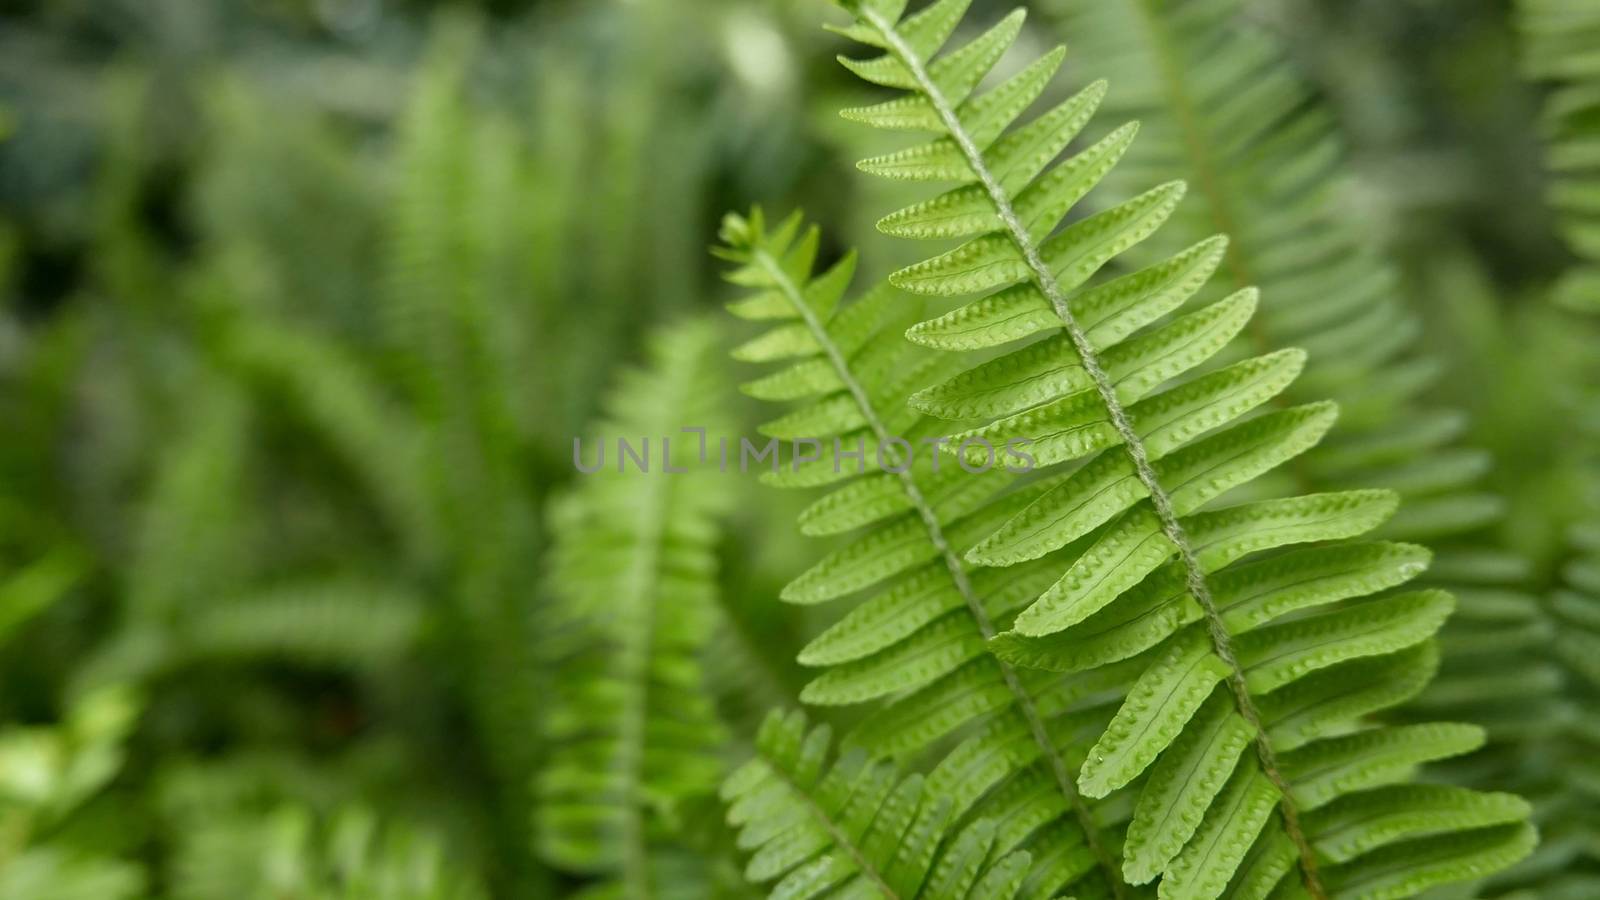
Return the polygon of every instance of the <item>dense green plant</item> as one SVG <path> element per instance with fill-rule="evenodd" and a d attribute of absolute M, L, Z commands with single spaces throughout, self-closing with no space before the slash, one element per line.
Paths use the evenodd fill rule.
<path fill-rule="evenodd" d="M 478 900 L 488 895 L 473 873 L 458 869 L 447 848 L 433 834 L 401 824 L 385 823 L 364 809 L 345 809 L 322 820 L 302 807 L 284 806 L 271 811 L 205 818 L 203 827 L 188 834 L 175 859 L 173 896 L 186 900 L 221 900 L 227 898 L 318 900 L 325 898 L 382 898 L 386 900 Z"/>
<path fill-rule="evenodd" d="M 1600 826 L 1593 814 L 1594 784 L 1591 760 L 1599 743 L 1590 714 L 1595 702 L 1597 632 L 1596 523 L 1595 512 L 1600 506 L 1600 455 L 1597 373 L 1590 358 L 1560 396 L 1571 421 L 1573 443 L 1561 449 L 1585 478 L 1580 483 L 1586 517 L 1572 529 L 1572 553 L 1547 603 L 1548 628 L 1543 645 L 1560 680 L 1558 703 L 1546 713 L 1549 725 L 1540 741 L 1530 744 L 1511 775 L 1535 802 L 1542 833 L 1541 845 L 1531 858 L 1490 882 L 1485 896 L 1562 898 L 1589 896 L 1600 886 L 1595 848 Z M 1558 305 L 1592 314 L 1600 291 L 1594 264 L 1596 252 L 1593 205 L 1600 163 L 1594 151 L 1600 132 L 1600 67 L 1594 63 L 1590 37 L 1600 33 L 1600 16 L 1583 4 L 1524 2 L 1517 4 L 1527 75 L 1556 85 L 1545 100 L 1543 132 L 1549 199 L 1560 222 L 1560 233 L 1576 259 L 1550 293 Z M 1578 328 L 1590 343 L 1597 337 L 1591 322 L 1571 317 L 1565 326 Z"/>
<path fill-rule="evenodd" d="M 1566 585 L 1556 591 L 1549 605 L 1559 633 L 1552 643 L 1554 653 L 1567 670 L 1561 733 L 1529 756 L 1527 777 L 1540 791 L 1543 842 L 1535 857 L 1495 882 L 1502 896 L 1568 898 L 1591 896 L 1600 886 L 1600 856 L 1595 850 L 1600 821 L 1596 816 L 1597 787 L 1595 762 L 1600 740 L 1591 715 L 1600 694 L 1600 673 L 1596 666 L 1600 638 L 1600 519 L 1592 519 L 1574 531 L 1575 556 L 1565 571 Z"/>
<path fill-rule="evenodd" d="M 916 896 L 1005 900 L 1038 894 L 1042 880 L 1030 872 L 1031 852 L 1012 848 L 1003 828 L 990 819 L 980 819 L 953 833 L 958 811 L 935 779 L 916 775 L 902 776 L 892 762 L 872 760 L 858 747 L 834 759 L 830 730 L 825 724 L 808 730 L 804 715 L 772 713 L 757 738 L 757 756 L 733 774 L 723 787 L 731 822 L 741 827 L 741 840 L 753 853 L 746 874 L 757 883 L 782 878 L 773 887 L 773 895 Z"/>

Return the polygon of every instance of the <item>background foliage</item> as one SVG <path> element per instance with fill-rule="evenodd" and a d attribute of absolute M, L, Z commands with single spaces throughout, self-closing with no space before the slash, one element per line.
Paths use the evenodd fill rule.
<path fill-rule="evenodd" d="M 793 660 L 839 613 L 775 602 L 782 586 L 830 547 L 794 536 L 803 501 L 743 478 L 712 479 L 685 529 L 687 579 L 655 635 L 593 626 L 626 585 L 564 591 L 561 560 L 607 550 L 560 543 L 597 509 L 632 501 L 576 476 L 569 456 L 573 436 L 660 431 L 660 420 L 749 434 L 771 413 L 718 387 L 755 377 L 721 360 L 754 330 L 709 313 L 735 297 L 707 252 L 725 208 L 797 209 L 827 224 L 818 256 L 830 264 L 859 244 L 863 283 L 925 255 L 871 225 L 919 194 L 857 176 L 854 160 L 894 146 L 836 116 L 866 92 L 832 57 L 847 44 L 816 27 L 830 12 L 820 0 L 496 0 L 448 6 L 398 0 L 25 0 L 0 10 L 0 792 L 0 897 L 545 897 L 580 891 L 744 897 L 744 861 L 713 792 L 720 777 L 753 754 L 766 710 L 794 706 L 813 675 Z M 1595 583 L 1593 514 L 1597 379 L 1593 301 L 1595 121 L 1595 25 L 1579 23 L 1583 2 L 1251 0 L 1236 12 L 1262 30 L 1346 151 L 1316 213 L 1378 258 L 1415 340 L 1386 366 L 1433 360 L 1396 416 L 1445 429 L 1412 466 L 1385 476 L 1438 518 L 1389 535 L 1447 544 L 1443 580 L 1472 606 L 1516 605 L 1516 632 L 1494 617 L 1446 626 L 1443 677 L 1421 707 L 1486 724 L 1491 745 L 1444 775 L 1528 794 L 1546 837 L 1534 861 L 1479 892 L 1549 897 L 1552 872 L 1574 897 L 1594 896 L 1600 826 L 1572 786 L 1593 790 L 1593 658 L 1582 642 Z M 637 767 L 678 787 L 615 823 L 566 808 L 556 771 L 587 752 L 627 755 L 629 728 L 658 736 L 629 693 L 683 660 L 712 686 L 700 748 Z M 1142 188 L 1193 170 L 1162 171 L 1165 102 L 1071 0 L 1040 0 L 1019 39 L 1018 64 L 1065 40 L 1072 84 L 1110 77 L 1110 107 L 1147 119 Z M 614 710 L 613 730 L 574 751 L 562 709 Z M 672 373 L 707 388 L 680 408 L 652 394 Z M 1372 383 L 1316 382 L 1359 409 Z M 861 712 L 826 706 L 811 716 L 847 729 Z M 617 829 L 638 831 L 651 852 L 634 857 Z M 1009 4 L 977 2 L 974 18 L 993 22 Z M 1245 217 L 1274 210 L 1270 195 L 1241 203 Z M 574 685 L 594 665 L 620 681 Z M 634 652 L 622 676 L 603 661 Z M 1203 237 L 1176 220 L 1173 241 Z"/>

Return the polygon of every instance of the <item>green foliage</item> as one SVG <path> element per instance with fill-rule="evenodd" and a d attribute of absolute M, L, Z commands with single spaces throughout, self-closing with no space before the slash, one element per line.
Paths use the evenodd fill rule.
<path fill-rule="evenodd" d="M 1035 0 L 1026 17 L 964 0 L 849 0 L 844 31 L 887 55 L 833 63 L 844 41 L 814 27 L 822 5 L 713 0 L 494 0 L 444 12 L 416 3 L 35 0 L 0 11 L 0 841 L 0 898 L 540 898 L 1356 896 L 1587 898 L 1596 893 L 1594 532 L 1595 465 L 1594 274 L 1595 14 L 1580 0 Z M 703 247 L 720 211 L 757 201 L 814 218 L 727 217 L 721 247 L 740 295 L 726 298 Z M 738 399 L 724 385 L 727 347 L 756 366 Z M 617 438 L 649 448 L 650 472 L 617 471 Z M 724 299 L 752 332 L 736 336 L 704 316 Z M 1056 70 L 1107 81 L 1063 92 Z"/>
<path fill-rule="evenodd" d="M 783 877 L 772 889 L 775 896 L 812 896 L 833 890 L 844 895 L 921 896 L 948 898 L 1011 898 L 1027 895 L 1031 857 L 1026 850 L 1003 851 L 997 824 L 984 818 L 952 835 L 952 802 L 921 775 L 900 776 L 892 762 L 872 761 L 858 748 L 834 760 L 830 729 L 824 724 L 808 731 L 804 715 L 773 712 L 757 737 L 757 756 L 729 777 L 721 792 L 729 805 L 729 820 L 741 828 L 741 842 L 753 853 L 746 875 L 757 883 Z"/>
<path fill-rule="evenodd" d="M 126 740 L 138 714 L 139 702 L 126 688 L 110 687 L 84 697 L 58 725 L 8 729 L 0 734 L 0 852 L 0 895 L 52 899 L 100 897 L 116 900 L 141 896 L 146 888 L 142 871 L 133 863 L 110 856 L 72 829 L 72 815 L 101 794 L 123 766 Z"/>
<path fill-rule="evenodd" d="M 1600 682 L 1594 654 L 1600 647 L 1600 566 L 1596 563 L 1600 542 L 1600 454 L 1600 389 L 1591 360 L 1577 371 L 1582 380 L 1562 396 L 1575 441 L 1562 452 L 1581 472 L 1585 519 L 1572 529 L 1572 553 L 1547 601 L 1540 646 L 1550 656 L 1550 678 L 1558 687 L 1558 700 L 1538 743 L 1532 745 L 1514 773 L 1537 804 L 1543 838 L 1535 855 L 1490 883 L 1488 897 L 1581 897 L 1600 889 L 1600 856 L 1595 850 L 1600 824 L 1593 815 L 1595 782 L 1592 761 L 1600 739 L 1592 714 Z M 1578 258 L 1550 292 L 1555 303 L 1577 312 L 1593 313 L 1597 294 L 1595 224 L 1589 200 L 1595 194 L 1597 166 L 1592 147 L 1599 134 L 1595 89 L 1600 73 L 1583 38 L 1600 30 L 1600 17 L 1578 5 L 1526 2 L 1517 4 L 1527 75 L 1557 83 L 1545 102 L 1545 161 L 1549 178 L 1549 200 L 1560 218 L 1562 236 Z M 1581 340 L 1594 341 L 1593 321 L 1570 317 L 1561 324 L 1583 330 Z"/>
<path fill-rule="evenodd" d="M 1600 647 L 1600 554 L 1600 536 L 1591 522 L 1575 534 L 1576 556 L 1566 570 L 1567 585 L 1557 590 L 1549 603 L 1559 630 L 1551 648 L 1568 673 L 1563 699 L 1565 703 L 1562 733 L 1544 747 L 1536 767 L 1543 788 L 1552 791 L 1543 805 L 1546 837 L 1539 854 L 1501 883 L 1535 890 L 1539 896 L 1578 897 L 1600 886 L 1600 860 L 1593 848 L 1600 826 L 1595 817 L 1594 764 L 1600 742 L 1591 715 L 1600 692 L 1600 672 L 1596 668 L 1596 649 Z"/>

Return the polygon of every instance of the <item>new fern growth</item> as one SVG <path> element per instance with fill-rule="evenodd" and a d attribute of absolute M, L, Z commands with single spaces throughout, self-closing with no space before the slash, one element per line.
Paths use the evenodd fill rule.
<path fill-rule="evenodd" d="M 1020 127 L 1006 130 L 1043 90 L 1064 54 L 1058 49 L 979 96 L 972 92 L 1021 28 L 1019 12 L 957 50 L 939 53 L 965 12 L 966 0 L 941 0 L 902 20 L 904 0 L 848 3 L 856 21 L 841 33 L 887 52 L 845 64 L 869 81 L 909 93 L 845 116 L 878 127 L 936 133 L 936 140 L 861 163 L 866 171 L 904 179 L 957 182 L 955 189 L 884 218 L 883 230 L 918 239 L 967 239 L 959 247 L 896 273 L 890 281 L 913 294 L 978 299 L 908 332 L 920 344 L 956 350 L 985 349 L 1043 333 L 1044 338 L 918 394 L 912 404 L 945 416 L 994 420 L 950 440 L 1028 438 L 1041 465 L 1087 461 L 1041 483 L 1027 505 L 965 556 L 967 564 L 1006 567 L 1061 551 L 1071 562 L 991 645 L 1001 661 L 1070 673 L 1131 659 L 1138 676 L 1077 776 L 1084 795 L 1102 797 L 1143 779 L 1124 851 L 1124 873 L 1135 884 L 1159 878 L 1162 897 L 1265 896 L 1275 890 L 1310 896 L 1408 896 L 1434 884 L 1482 874 L 1524 855 L 1533 840 L 1519 798 L 1403 783 L 1412 764 L 1470 749 L 1481 738 L 1470 728 L 1431 724 L 1410 732 L 1361 727 L 1361 715 L 1393 702 L 1428 676 L 1427 640 L 1449 613 L 1452 598 L 1438 590 L 1378 595 L 1420 573 L 1427 553 L 1407 544 L 1324 544 L 1361 535 L 1395 512 L 1392 493 L 1358 490 L 1207 508 L 1210 501 L 1310 447 L 1332 423 L 1333 407 L 1315 403 L 1246 418 L 1295 380 L 1305 355 L 1293 349 L 1257 356 L 1157 390 L 1207 361 L 1248 318 L 1255 297 L 1247 290 L 1193 314 L 1160 323 L 1204 283 L 1223 248 L 1213 239 L 1133 274 L 1095 283 L 1096 270 L 1155 230 L 1182 198 L 1183 184 L 1170 183 L 1062 228 L 1062 219 L 1125 150 L 1133 129 L 1124 128 L 1054 167 L 1050 164 L 1091 114 L 1105 87 L 1097 84 Z M 1244 557 L 1305 542 L 1313 546 L 1233 564 Z"/>
<path fill-rule="evenodd" d="M 658 849 L 680 824 L 683 804 L 713 793 L 722 769 L 719 753 L 725 736 L 704 683 L 701 652 L 715 625 L 717 519 L 730 499 L 725 480 L 693 463 L 697 447 L 689 439 L 661 445 L 651 471 L 626 470 L 619 459 L 583 478 L 556 511 L 552 531 L 557 537 L 549 574 L 561 621 L 551 625 L 564 676 L 544 723 L 552 755 L 538 777 L 536 829 L 542 856 L 556 867 L 601 878 L 629 897 L 652 896 L 662 889 Z M 709 424 L 721 393 L 712 357 L 718 331 L 698 319 L 662 333 L 653 344 L 651 367 L 626 372 L 610 399 L 608 421 L 597 429 L 602 440 L 647 441 L 646 448 L 690 423 Z"/>

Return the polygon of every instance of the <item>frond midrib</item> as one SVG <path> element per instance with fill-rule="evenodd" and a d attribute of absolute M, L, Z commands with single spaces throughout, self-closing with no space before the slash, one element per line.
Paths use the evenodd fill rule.
<path fill-rule="evenodd" d="M 1085 834 L 1085 839 L 1119 898 L 1124 897 L 1124 886 L 1118 867 L 1100 840 L 1094 820 L 1073 782 L 1065 761 L 1051 741 L 1036 704 L 1011 665 L 991 655 L 1029 728 L 1030 733 L 1048 764 L 1059 790 Z M 768 273 L 804 321 L 882 447 L 889 447 L 891 436 L 868 393 L 849 366 L 849 362 L 805 300 L 802 291 L 777 260 L 763 249 L 757 249 L 752 259 Z M 975 592 L 963 562 L 950 545 L 935 512 L 918 485 L 911 466 L 896 466 L 899 483 L 923 524 L 928 537 L 939 554 L 982 639 L 986 642 L 997 634 L 991 620 Z"/>
<path fill-rule="evenodd" d="M 1010 196 L 988 168 L 979 149 L 917 54 L 889 21 L 872 8 L 861 7 L 858 14 L 883 37 L 886 47 L 907 69 L 984 188 L 1010 238 L 1022 256 L 1034 282 L 1060 318 L 1137 472 L 1151 499 L 1164 533 L 1177 549 L 1189 591 L 1203 609 L 1214 651 L 1229 668 L 1228 681 L 1237 709 L 1255 731 L 1257 753 L 1264 772 L 1281 796 L 1278 805 L 1287 832 L 1298 851 L 1304 884 L 1314 900 L 1325 900 L 1327 894 L 1320 882 L 1315 853 L 1301 827 L 1298 810 L 1252 698 L 1226 628 L 1201 568 L 1167 493 L 1155 473 L 1144 446 L 1086 334 L 1077 323 L 1064 294 L 1014 208 Z"/>

